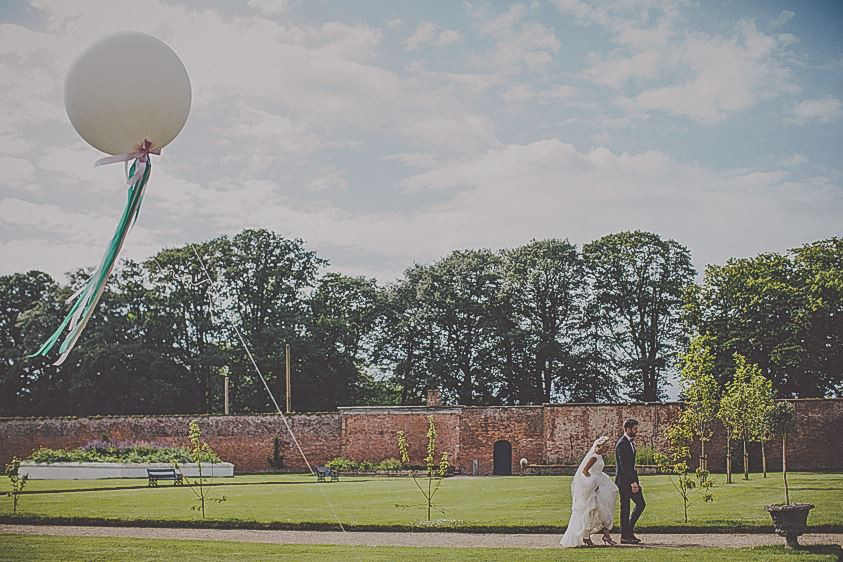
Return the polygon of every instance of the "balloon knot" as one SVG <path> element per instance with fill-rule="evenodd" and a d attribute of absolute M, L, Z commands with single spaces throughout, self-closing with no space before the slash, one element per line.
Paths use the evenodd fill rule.
<path fill-rule="evenodd" d="M 161 154 L 161 148 L 152 148 L 153 144 L 150 140 L 145 138 L 142 144 L 137 147 L 136 151 L 130 154 L 137 158 L 140 162 L 146 162 L 150 154 L 159 155 Z"/>
<path fill-rule="evenodd" d="M 145 138 L 141 144 L 137 146 L 135 151 L 116 155 L 97 160 L 94 165 L 95 167 L 103 165 L 121 162 L 128 162 L 134 159 L 138 160 L 132 175 L 127 178 L 127 185 L 133 185 L 140 181 L 143 176 L 150 155 L 161 155 L 161 148 L 153 148 L 153 142 Z"/>

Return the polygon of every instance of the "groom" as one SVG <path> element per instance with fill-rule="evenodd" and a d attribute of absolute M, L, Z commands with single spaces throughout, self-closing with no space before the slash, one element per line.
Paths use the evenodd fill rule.
<path fill-rule="evenodd" d="M 615 448 L 616 464 L 616 482 L 620 496 L 621 544 L 637 544 L 641 542 L 634 534 L 634 527 L 645 507 L 645 503 L 635 466 L 635 446 L 634 439 L 638 431 L 638 421 L 631 418 L 624 422 L 624 433 L 618 441 Z M 630 499 L 635 503 L 635 508 L 630 518 Z"/>

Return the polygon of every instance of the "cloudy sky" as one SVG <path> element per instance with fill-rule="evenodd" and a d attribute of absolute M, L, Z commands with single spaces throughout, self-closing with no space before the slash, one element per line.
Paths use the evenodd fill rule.
<path fill-rule="evenodd" d="M 71 62 L 88 45 L 109 32 L 130 29 L 151 33 L 169 44 L 183 59 L 193 84 L 193 110 L 183 133 L 157 158 L 139 223 L 126 243 L 124 255 L 140 259 L 162 248 L 259 226 L 302 239 L 340 271 L 392 280 L 413 262 L 430 262 L 457 248 L 510 247 L 536 238 L 561 237 L 579 244 L 624 229 L 648 229 L 689 246 L 698 269 L 726 258 L 782 250 L 843 232 L 843 4 L 836 2 L 629 0 L 593 3 L 567 0 L 516 3 L 275 0 L 233 2 L 158 0 L 3 0 L 0 13 L 0 274 L 37 268 L 58 276 L 75 267 L 96 265 L 126 199 L 119 166 L 92 168 L 100 154 L 77 137 L 63 110 L 63 80 Z"/>

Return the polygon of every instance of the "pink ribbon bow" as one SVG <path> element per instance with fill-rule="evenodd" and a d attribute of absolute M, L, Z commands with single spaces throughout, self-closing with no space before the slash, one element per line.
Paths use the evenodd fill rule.
<path fill-rule="evenodd" d="M 120 162 L 125 162 L 128 169 L 128 162 L 137 158 L 137 164 L 132 175 L 128 176 L 127 170 L 127 185 L 133 185 L 139 181 L 143 176 L 148 160 L 150 154 L 157 155 L 161 154 L 161 148 L 152 148 L 153 142 L 145 138 L 141 145 L 139 145 L 135 151 L 127 153 L 115 155 L 97 160 L 94 165 L 95 167 Z"/>

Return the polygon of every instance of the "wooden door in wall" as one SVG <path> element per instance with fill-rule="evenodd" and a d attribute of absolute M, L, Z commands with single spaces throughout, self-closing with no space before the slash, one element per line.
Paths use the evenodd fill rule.
<path fill-rule="evenodd" d="M 496 475 L 511 475 L 512 471 L 512 447 L 510 442 L 502 440 L 494 443 L 493 457 L 494 461 L 493 468 L 493 473 Z"/>

